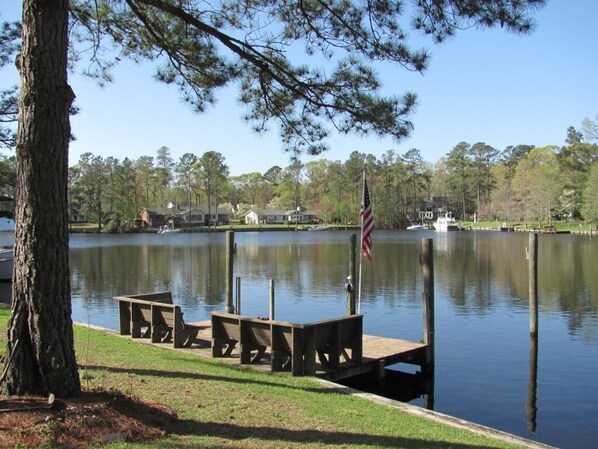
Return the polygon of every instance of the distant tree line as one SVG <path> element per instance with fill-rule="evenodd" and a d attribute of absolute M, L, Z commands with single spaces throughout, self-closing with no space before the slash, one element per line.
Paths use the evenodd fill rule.
<path fill-rule="evenodd" d="M 134 160 L 83 154 L 69 172 L 69 206 L 107 230 L 117 230 L 130 225 L 143 207 L 164 207 L 170 202 L 180 209 L 201 206 L 213 210 L 220 205 L 234 206 L 239 217 L 250 208 L 309 209 L 327 223 L 358 223 L 362 173 L 366 169 L 378 228 L 395 228 L 416 220 L 426 201 L 434 197 L 447 197 L 448 208 L 462 219 L 471 219 L 476 213 L 479 220 L 490 220 L 550 223 L 554 219 L 572 218 L 598 222 L 598 117 L 594 120 L 584 119 L 581 132 L 569 126 L 565 146 L 536 147 L 532 145 L 509 146 L 500 151 L 482 142 L 472 144 L 460 142 L 435 164 L 426 161 L 415 147 L 400 155 L 391 149 L 380 157 L 355 151 L 344 161 L 317 160 L 304 163 L 297 159 L 286 167 L 273 166 L 264 173 L 253 172 L 231 177 L 224 155 L 211 150 L 201 155 L 185 153 L 176 161 L 167 147 L 158 148 L 155 156 L 142 156 Z M 15 177 L 15 158 L 3 156 L 0 160 L 1 194 L 12 196 Z"/>

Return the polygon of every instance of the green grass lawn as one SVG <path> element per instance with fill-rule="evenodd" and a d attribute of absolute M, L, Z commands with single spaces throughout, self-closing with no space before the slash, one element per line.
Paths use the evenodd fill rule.
<path fill-rule="evenodd" d="M 541 224 L 537 222 L 528 223 L 527 230 L 535 230 L 544 229 L 549 226 L 553 226 L 558 231 L 567 231 L 571 232 L 576 231 L 583 231 L 587 232 L 591 230 L 596 231 L 595 224 L 591 224 L 580 222 L 568 221 L 553 221 L 549 223 L 545 222 Z M 468 221 L 464 221 L 460 223 L 464 228 L 479 229 L 497 229 L 504 225 L 514 227 L 519 230 L 525 230 L 525 223 L 519 222 L 489 221 L 479 221 L 475 223 Z"/>
<path fill-rule="evenodd" d="M 389 407 L 328 389 L 313 379 L 279 374 L 259 373 L 188 353 L 141 344 L 112 334 L 75 326 L 76 349 L 83 387 L 90 388 L 117 389 L 125 393 L 164 404 L 176 412 L 178 421 L 173 432 L 165 438 L 143 443 L 114 443 L 106 447 L 119 448 L 326 448 L 332 447 L 345 448 L 504 448 L 517 447 L 498 440 L 490 439 L 462 429 L 442 424 Z M 0 353 L 5 351 L 8 310 L 0 307 Z"/>

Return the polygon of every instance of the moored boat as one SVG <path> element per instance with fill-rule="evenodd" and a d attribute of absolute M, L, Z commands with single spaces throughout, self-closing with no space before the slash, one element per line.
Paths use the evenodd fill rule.
<path fill-rule="evenodd" d="M 158 232 L 158 233 L 162 234 L 173 233 L 180 233 L 181 231 L 180 227 L 179 229 L 164 229 Z"/>
<path fill-rule="evenodd" d="M 435 231 L 445 232 L 450 231 L 454 231 L 459 230 L 459 225 L 456 221 L 452 213 L 448 212 L 443 215 L 439 216 L 434 224 Z"/>
<path fill-rule="evenodd" d="M 410 230 L 425 230 L 429 229 L 427 225 L 423 224 L 414 224 L 409 226 L 405 229 Z"/>
<path fill-rule="evenodd" d="M 181 228 L 174 228 L 174 226 L 172 225 L 165 225 L 159 229 L 158 234 L 178 233 L 182 232 L 181 231 Z"/>
<path fill-rule="evenodd" d="M 307 231 L 325 231 L 329 230 L 329 227 L 325 225 L 319 225 L 315 226 L 312 226 L 307 228 Z"/>

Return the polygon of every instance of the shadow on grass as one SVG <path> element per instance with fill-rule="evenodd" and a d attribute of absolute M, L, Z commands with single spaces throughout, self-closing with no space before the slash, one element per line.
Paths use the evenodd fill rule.
<path fill-rule="evenodd" d="M 318 443 L 328 447 L 349 445 L 353 446 L 399 448 L 460 449 L 486 448 L 489 446 L 481 446 L 443 441 L 433 441 L 414 438 L 398 437 L 337 431 L 325 431 L 312 429 L 296 430 L 271 427 L 265 427 L 255 426 L 249 427 L 231 423 L 207 422 L 201 422 L 185 420 L 181 420 L 176 423 L 175 427 L 169 430 L 173 433 L 181 436 L 188 435 L 204 436 L 232 440 L 242 440 L 251 439 L 256 447 L 259 446 L 259 441 L 280 442 L 288 444 L 297 443 Z"/>
<path fill-rule="evenodd" d="M 203 374 L 191 372 L 153 369 L 134 368 L 114 367 L 110 366 L 90 365 L 85 366 L 80 365 L 79 370 L 92 370 L 103 371 L 111 373 L 132 374 L 144 377 L 157 377 L 162 379 L 166 378 L 179 379 L 212 381 L 227 382 L 239 384 L 253 384 L 271 387 L 283 388 L 315 393 L 324 393 L 332 391 L 331 389 L 319 388 L 304 388 L 292 386 L 285 383 L 279 383 L 252 379 Z M 242 373 L 242 369 L 237 372 Z"/>

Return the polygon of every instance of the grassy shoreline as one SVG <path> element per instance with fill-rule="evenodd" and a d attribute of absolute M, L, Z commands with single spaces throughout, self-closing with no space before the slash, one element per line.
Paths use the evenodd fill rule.
<path fill-rule="evenodd" d="M 560 233 L 565 232 L 592 235 L 598 235 L 598 231 L 596 225 L 592 223 L 558 221 L 554 221 L 550 223 L 528 223 L 527 227 L 522 222 L 482 221 L 477 222 L 467 221 L 460 221 L 459 223 L 462 229 L 469 230 L 500 230 L 500 228 L 505 226 L 521 232 L 533 232 L 544 231 L 548 228 L 554 228 L 555 231 Z M 189 233 L 202 233 L 231 231 L 240 232 L 283 231 L 303 231 L 315 225 L 273 224 L 255 225 L 235 224 L 212 227 L 202 227 L 184 228 L 182 232 Z M 69 225 L 69 232 L 74 234 L 89 233 L 98 233 L 97 224 L 89 223 L 83 224 L 73 224 Z M 345 230 L 359 232 L 361 226 L 357 225 L 332 225 L 325 225 L 331 230 Z M 149 228 L 151 229 L 130 231 L 132 233 L 157 233 L 158 229 Z M 433 229 L 433 223 L 429 223 L 430 229 Z"/>
<path fill-rule="evenodd" d="M 138 343 L 111 333 L 75 325 L 76 350 L 83 386 L 89 388 L 117 389 L 125 393 L 161 403 L 175 411 L 178 417 L 176 429 L 165 438 L 141 443 L 115 443 L 103 446 L 113 448 L 283 448 L 327 448 L 332 446 L 346 448 L 514 448 L 527 446 L 483 436 L 466 429 L 445 424 L 331 389 L 314 379 L 256 372 L 185 352 L 166 349 Z M 0 354 L 5 351 L 8 309 L 0 308 Z"/>

